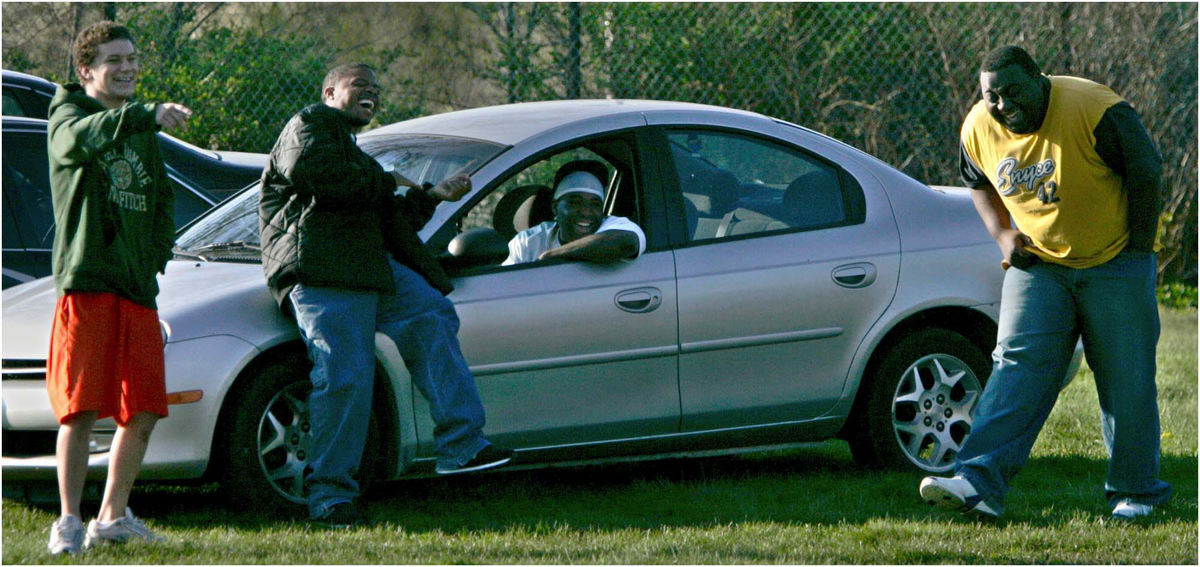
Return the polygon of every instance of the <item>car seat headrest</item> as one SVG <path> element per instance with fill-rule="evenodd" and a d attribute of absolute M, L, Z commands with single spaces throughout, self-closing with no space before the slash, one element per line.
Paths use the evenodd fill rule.
<path fill-rule="evenodd" d="M 552 190 L 544 185 L 526 185 L 514 188 L 504 195 L 497 204 L 493 214 L 493 228 L 508 240 L 518 233 L 548 220 L 553 220 Z"/>

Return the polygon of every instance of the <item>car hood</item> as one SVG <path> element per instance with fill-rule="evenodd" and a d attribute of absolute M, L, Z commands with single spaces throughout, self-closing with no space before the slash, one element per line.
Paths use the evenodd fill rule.
<path fill-rule="evenodd" d="M 218 335 L 234 336 L 262 348 L 295 336 L 294 323 L 283 316 L 266 287 L 261 265 L 245 263 L 172 261 L 159 277 L 160 292 L 157 299 L 159 316 L 168 329 L 170 343 Z M 45 359 L 48 352 L 52 318 L 57 298 L 53 277 L 47 277 L 3 291 L 2 342 L 3 359 Z"/>
<path fill-rule="evenodd" d="M 45 359 L 48 353 L 49 337 L 54 309 L 57 297 L 53 277 L 46 277 L 34 281 L 12 287 L 3 291 L 2 336 L 0 350 L 4 360 L 18 359 L 33 360 Z"/>

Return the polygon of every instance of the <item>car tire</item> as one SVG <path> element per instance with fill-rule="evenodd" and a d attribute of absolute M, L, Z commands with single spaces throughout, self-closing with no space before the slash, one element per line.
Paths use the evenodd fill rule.
<path fill-rule="evenodd" d="M 228 502 L 236 506 L 243 506 L 252 503 L 269 510 L 280 510 L 305 504 L 307 497 L 304 481 L 312 456 L 312 426 L 308 411 L 308 399 L 312 386 L 308 376 L 311 366 L 307 359 L 296 359 L 273 364 L 258 372 L 229 399 L 232 403 L 224 446 L 228 448 L 221 485 Z M 367 449 L 364 453 L 357 480 L 363 493 L 369 488 L 371 480 L 383 475 L 384 463 L 380 460 L 391 454 L 379 448 L 383 446 L 382 428 L 377 414 L 372 411 L 366 442 Z"/>
<path fill-rule="evenodd" d="M 228 451 L 221 481 L 222 488 L 229 503 L 239 507 L 257 503 L 262 507 L 277 508 L 306 503 L 306 496 L 303 481 L 311 451 L 311 423 L 309 419 L 307 397 L 312 388 L 307 373 L 307 365 L 294 362 L 274 364 L 266 367 L 244 382 L 244 386 L 230 395 L 230 413 L 224 446 Z"/>
<path fill-rule="evenodd" d="M 912 333 L 890 347 L 866 384 L 867 391 L 857 414 L 857 422 L 849 440 L 853 456 L 858 463 L 871 467 L 917 470 L 927 473 L 943 473 L 953 469 L 956 456 L 971 429 L 973 412 L 990 372 L 990 360 L 979 346 L 960 334 L 946 329 L 932 328 Z"/>

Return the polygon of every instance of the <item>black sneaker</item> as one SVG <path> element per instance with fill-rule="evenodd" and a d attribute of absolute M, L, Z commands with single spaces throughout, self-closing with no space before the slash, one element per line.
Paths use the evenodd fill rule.
<path fill-rule="evenodd" d="M 334 504 L 324 515 L 318 518 L 311 518 L 312 522 L 321 526 L 334 529 L 346 529 L 357 526 L 365 525 L 369 523 L 367 516 L 358 504 L 353 502 L 342 503 Z"/>
<path fill-rule="evenodd" d="M 510 463 L 514 456 L 514 450 L 496 447 L 492 445 L 488 445 L 478 453 L 469 462 L 457 467 L 445 467 L 439 464 L 436 470 L 438 474 L 447 475 L 479 471 L 501 466 Z"/>

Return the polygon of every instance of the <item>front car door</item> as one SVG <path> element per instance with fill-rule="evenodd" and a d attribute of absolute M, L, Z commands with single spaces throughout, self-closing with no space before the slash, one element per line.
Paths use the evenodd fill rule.
<path fill-rule="evenodd" d="M 628 134 L 591 139 L 526 159 L 498 179 L 477 202 L 459 213 L 458 230 L 508 228 L 503 238 L 511 238 L 512 216 L 517 208 L 502 203 L 507 195 L 530 194 L 523 213 L 534 217 L 514 228 L 519 230 L 547 219 L 550 211 L 528 209 L 549 206 L 549 194 L 535 205 L 537 192 L 551 192 L 555 170 L 569 159 L 601 160 L 609 170 L 606 212 L 630 218 L 646 230 L 649 248 L 640 258 L 604 265 L 556 260 L 509 266 L 494 265 L 474 269 L 454 279 L 456 289 L 451 295 L 463 324 L 459 337 L 487 409 L 487 434 L 494 442 L 524 450 L 572 447 L 563 454 L 583 457 L 587 446 L 678 432 L 679 408 L 676 358 L 678 341 L 674 262 L 664 237 L 649 229 L 650 207 L 642 197 L 648 182 L 639 164 L 636 135 Z M 420 397 L 416 410 L 420 443 L 427 451 L 433 427 Z"/>

